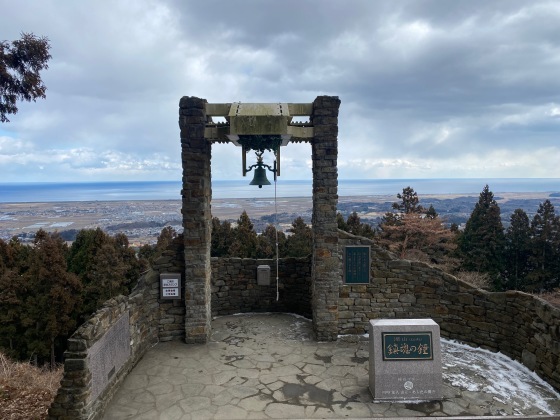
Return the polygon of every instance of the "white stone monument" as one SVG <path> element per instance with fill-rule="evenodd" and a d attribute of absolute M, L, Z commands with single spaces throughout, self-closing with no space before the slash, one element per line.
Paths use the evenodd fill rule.
<path fill-rule="evenodd" d="M 370 390 L 375 400 L 438 400 L 442 398 L 442 375 L 440 333 L 439 325 L 430 319 L 381 319 L 370 321 L 370 335 L 369 384 Z"/>

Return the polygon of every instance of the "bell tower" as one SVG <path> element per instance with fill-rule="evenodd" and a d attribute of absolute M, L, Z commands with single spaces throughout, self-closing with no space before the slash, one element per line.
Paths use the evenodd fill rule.
<path fill-rule="evenodd" d="M 338 153 L 338 113 L 340 102 L 338 97 L 318 96 L 313 103 L 210 103 L 197 97 L 184 97 L 180 99 L 179 120 L 183 165 L 182 190 L 182 212 L 184 233 L 185 265 L 185 303 L 186 307 L 185 332 L 187 343 L 206 343 L 210 335 L 211 307 L 211 274 L 210 255 L 211 233 L 211 144 L 230 142 L 241 148 L 242 176 L 255 169 L 255 175 L 251 185 L 267 185 L 266 168 L 276 177 L 281 175 L 280 149 L 292 142 L 310 142 L 313 167 L 313 207 L 312 306 L 314 330 L 318 340 L 332 341 L 337 339 L 338 307 L 338 290 L 342 280 L 342 265 L 338 251 L 338 238 L 336 216 L 338 197 L 337 157 Z M 262 154 L 266 151 L 274 153 L 275 161 L 273 168 L 263 163 Z M 257 163 L 247 167 L 247 154 L 252 151 L 256 153 Z M 309 116 L 309 123 L 292 122 L 293 116 Z M 215 123 L 211 117 L 225 117 L 226 123 Z"/>

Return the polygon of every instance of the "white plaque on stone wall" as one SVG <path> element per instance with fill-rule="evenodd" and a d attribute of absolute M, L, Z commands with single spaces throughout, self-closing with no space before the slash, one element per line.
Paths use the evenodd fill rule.
<path fill-rule="evenodd" d="M 160 276 L 160 299 L 181 299 L 181 273 L 161 273 Z"/>
<path fill-rule="evenodd" d="M 442 378 L 440 332 L 439 325 L 430 319 L 382 319 L 370 321 L 370 341 L 369 384 L 370 390 L 375 400 L 438 400 L 442 398 Z"/>

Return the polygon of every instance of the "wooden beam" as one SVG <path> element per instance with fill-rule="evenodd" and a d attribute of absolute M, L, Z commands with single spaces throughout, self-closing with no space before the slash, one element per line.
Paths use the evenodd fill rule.
<path fill-rule="evenodd" d="M 224 117 L 229 115 L 229 112 L 232 104 L 230 103 L 206 103 L 205 105 L 206 111 L 206 115 L 209 116 L 222 116 Z"/>
<path fill-rule="evenodd" d="M 290 116 L 310 116 L 313 112 L 313 104 L 311 103 L 288 103 L 288 105 Z"/>

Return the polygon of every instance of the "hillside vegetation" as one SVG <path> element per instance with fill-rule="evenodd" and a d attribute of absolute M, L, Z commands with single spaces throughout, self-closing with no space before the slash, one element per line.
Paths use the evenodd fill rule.
<path fill-rule="evenodd" d="M 57 392 L 62 376 L 63 370 L 61 366 L 56 367 L 52 370 L 37 368 L 29 363 L 12 361 L 0 351 L 0 418 L 8 420 L 46 419 L 48 410 Z"/>

